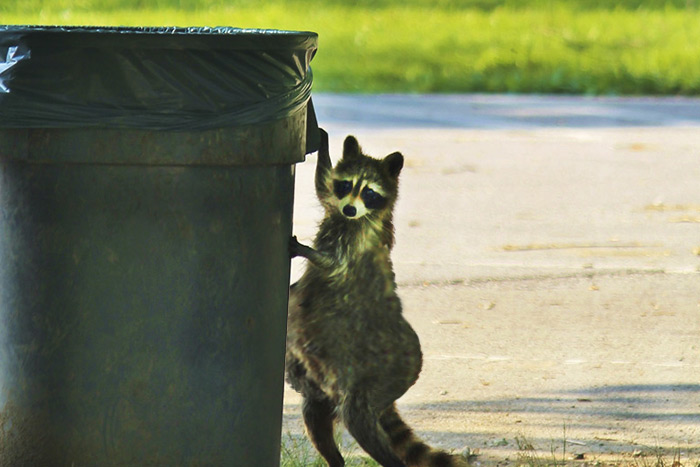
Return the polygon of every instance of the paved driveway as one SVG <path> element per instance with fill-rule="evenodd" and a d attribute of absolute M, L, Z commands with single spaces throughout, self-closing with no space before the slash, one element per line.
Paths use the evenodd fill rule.
<path fill-rule="evenodd" d="M 426 359 L 420 381 L 400 400 L 400 409 L 419 433 L 438 446 L 480 450 L 479 463 L 511 462 L 534 453 L 524 448 L 532 445 L 543 460 L 577 457 L 587 460 L 627 460 L 661 449 L 670 463 L 676 450 L 697 463 L 700 458 L 700 100 L 686 99 L 544 97 L 522 96 L 374 96 L 314 95 L 318 121 L 330 133 L 332 158 L 337 159 L 345 135 L 354 134 L 368 153 L 379 157 L 399 149 L 406 157 L 396 215 L 397 243 L 393 255 L 405 313 L 421 337 Z M 306 242 L 313 237 L 320 212 L 313 193 L 314 155 L 296 169 L 295 233 Z M 300 434 L 299 398 L 288 388 L 285 394 L 285 433 Z M 293 279 L 299 275 L 304 261 L 293 260 Z"/>

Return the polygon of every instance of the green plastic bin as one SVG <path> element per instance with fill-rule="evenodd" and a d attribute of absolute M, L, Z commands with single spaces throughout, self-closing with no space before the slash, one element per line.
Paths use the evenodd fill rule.
<path fill-rule="evenodd" d="M 317 128 L 310 103 L 311 77 L 309 63 L 316 50 L 315 33 L 228 29 L 126 28 L 59 28 L 0 26 L 0 466 L 276 466 L 279 461 L 289 263 L 287 245 L 291 231 L 294 167 L 317 143 Z"/>

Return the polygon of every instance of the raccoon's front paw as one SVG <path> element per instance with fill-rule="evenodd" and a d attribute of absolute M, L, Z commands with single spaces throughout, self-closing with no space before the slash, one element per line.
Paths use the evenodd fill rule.
<path fill-rule="evenodd" d="M 299 257 L 305 258 L 318 267 L 330 268 L 335 266 L 335 261 L 333 257 L 325 253 L 319 252 L 308 246 L 299 243 L 295 236 L 291 236 L 289 242 L 290 258 Z"/>
<path fill-rule="evenodd" d="M 299 256 L 303 256 L 304 248 L 308 248 L 298 242 L 296 236 L 291 236 L 289 242 L 289 250 L 290 258 L 294 258 Z"/>

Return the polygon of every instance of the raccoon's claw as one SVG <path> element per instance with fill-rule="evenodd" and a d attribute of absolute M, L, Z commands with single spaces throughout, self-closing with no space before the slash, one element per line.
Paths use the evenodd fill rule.
<path fill-rule="evenodd" d="M 320 137 L 320 143 L 318 153 L 318 159 L 317 164 L 325 170 L 330 170 L 332 166 L 330 158 L 329 149 L 329 138 L 327 132 L 319 127 Z"/>
<path fill-rule="evenodd" d="M 301 255 L 301 249 L 303 246 L 298 241 L 296 237 L 297 236 L 291 236 L 289 242 L 289 251 L 290 259 Z"/>

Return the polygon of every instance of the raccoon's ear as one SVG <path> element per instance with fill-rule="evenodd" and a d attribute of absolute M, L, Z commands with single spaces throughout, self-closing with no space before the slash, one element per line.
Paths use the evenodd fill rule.
<path fill-rule="evenodd" d="M 404 161 L 403 155 L 399 152 L 395 152 L 385 157 L 382 161 L 382 165 L 390 176 L 397 178 L 399 174 L 403 167 Z"/>
<path fill-rule="evenodd" d="M 358 158 L 361 154 L 361 149 L 357 140 L 354 136 L 350 135 L 344 140 L 343 155 L 343 159 L 347 159 L 346 160 Z"/>

